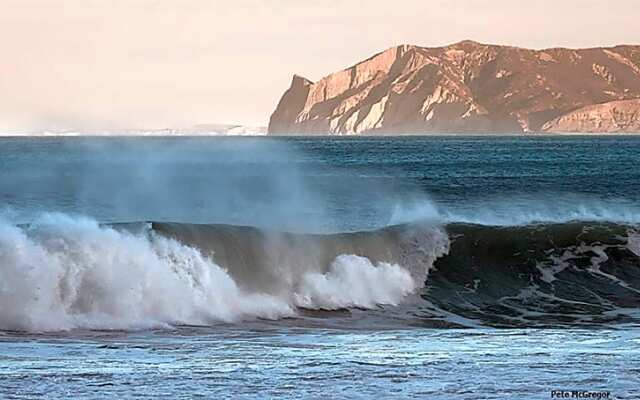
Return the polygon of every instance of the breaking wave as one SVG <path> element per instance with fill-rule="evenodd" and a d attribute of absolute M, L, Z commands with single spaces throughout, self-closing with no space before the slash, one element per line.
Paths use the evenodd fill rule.
<path fill-rule="evenodd" d="M 393 315 L 394 322 L 412 326 L 489 326 L 493 327 L 640 324 L 640 236 L 633 224 L 605 222 L 570 222 L 504 226 L 452 223 L 441 226 L 429 222 L 400 224 L 373 231 L 332 234 L 293 234 L 239 226 L 146 222 L 104 225 L 90 219 L 51 214 L 27 225 L 0 223 L 0 329 L 35 332 L 80 329 L 139 329 L 263 319 L 293 321 L 365 312 L 369 315 Z"/>
<path fill-rule="evenodd" d="M 397 264 L 371 260 L 367 257 L 353 255 L 359 247 L 358 243 L 326 242 L 318 238 L 265 233 L 251 228 L 162 224 L 132 224 L 106 227 L 92 220 L 58 215 L 46 217 L 28 226 L 0 224 L 0 329 L 24 331 L 54 331 L 76 329 L 138 329 L 184 325 L 207 325 L 218 321 L 229 322 L 258 318 L 273 319 L 296 316 L 298 308 L 333 310 L 354 307 L 369 308 L 400 303 L 404 297 L 422 285 L 430 264 L 414 275 Z M 432 251 L 431 261 L 444 252 L 446 243 L 443 238 L 441 248 L 425 250 Z M 377 245 L 378 240 L 369 241 L 363 237 L 361 246 Z"/>

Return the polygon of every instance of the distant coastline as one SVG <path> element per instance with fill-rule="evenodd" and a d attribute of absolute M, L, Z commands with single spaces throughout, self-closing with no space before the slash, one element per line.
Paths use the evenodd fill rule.
<path fill-rule="evenodd" d="M 396 132 L 400 134 L 433 133 L 455 133 L 488 134 L 520 132 L 524 134 L 544 133 L 571 134 L 575 132 L 597 133 L 640 133 L 640 46 L 623 45 L 605 48 L 577 49 L 556 48 L 541 50 L 485 44 L 472 41 L 464 41 L 443 47 L 429 48 L 412 45 L 402 45 L 390 48 L 344 70 L 333 73 L 315 82 L 298 75 L 293 76 L 289 89 L 284 93 L 271 117 L 268 130 L 270 134 L 375 134 L 379 132 Z"/>
<path fill-rule="evenodd" d="M 267 127 L 217 123 L 155 129 L 85 129 L 77 127 L 27 132 L 0 132 L 1 137 L 142 136 L 157 137 L 194 136 L 431 136 L 486 135 L 490 136 L 551 135 L 640 135 L 640 45 L 627 45 L 582 49 L 555 48 L 536 50 L 516 47 L 484 44 L 467 40 L 447 46 L 430 48 L 411 45 L 395 46 L 341 71 L 330 74 L 315 82 L 296 74 L 272 113 Z"/>
<path fill-rule="evenodd" d="M 429 137 L 551 137 L 585 136 L 594 137 L 629 137 L 640 136 L 640 132 L 616 132 L 612 133 L 600 132 L 561 132 L 557 133 L 535 132 L 526 133 L 518 132 L 499 132 L 493 133 L 475 132 L 454 133 L 450 132 L 438 133 L 434 132 L 426 133 L 387 133 L 339 135 L 327 133 L 321 134 L 298 134 L 294 133 L 278 134 L 257 133 L 253 134 L 223 134 L 215 132 L 207 133 L 178 133 L 159 130 L 157 131 L 133 132 L 120 132 L 98 133 L 93 132 L 23 133 L 0 133 L 0 139 L 7 138 L 116 138 L 138 137 L 142 138 L 146 137 L 153 138 L 195 138 L 199 137 L 204 138 L 208 137 L 213 138 L 285 138 L 289 137 L 293 138 L 300 137 L 311 139 L 315 138 L 320 139 L 326 138 L 337 139 L 348 139 L 386 137 L 410 138 Z"/>
<path fill-rule="evenodd" d="M 89 129 L 85 130 L 79 129 L 68 129 L 46 130 L 39 132 L 0 132 L 0 137 L 24 137 L 28 136 L 37 137 L 70 137 L 79 136 L 98 137 L 119 136 L 124 137 L 131 136 L 148 137 L 213 136 L 264 136 L 267 134 L 266 127 L 231 124 L 201 124 L 185 128 L 145 129 Z"/>

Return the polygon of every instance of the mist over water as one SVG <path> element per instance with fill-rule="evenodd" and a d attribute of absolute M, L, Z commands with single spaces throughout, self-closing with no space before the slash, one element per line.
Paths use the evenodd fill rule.
<path fill-rule="evenodd" d="M 204 139 L 142 139 L 79 138 L 63 140 L 57 139 L 19 140 L 12 146 L 1 150 L 12 155 L 4 158 L 6 169 L 0 180 L 3 186 L 7 211 L 13 218 L 27 222 L 41 213 L 56 212 L 90 216 L 102 222 L 125 222 L 145 220 L 164 220 L 186 222 L 219 222 L 260 226 L 278 226 L 291 229 L 318 226 L 323 219 L 321 197 L 308 189 L 300 169 L 295 166 L 296 160 L 295 152 L 285 143 L 249 139 L 232 141 L 221 139 L 213 143 Z"/>
<path fill-rule="evenodd" d="M 577 220 L 636 222 L 640 213 L 640 177 L 636 167 L 640 141 L 632 137 L 604 138 L 490 138 L 356 138 L 352 139 L 218 138 L 34 138 L 4 139 L 0 152 L 0 206 L 12 221 L 28 222 L 43 213 L 57 212 L 87 216 L 102 222 L 162 221 L 245 225 L 301 232 L 336 232 L 370 229 L 422 219 L 437 222 L 466 222 L 493 225 L 517 225 L 537 221 L 547 222 Z"/>

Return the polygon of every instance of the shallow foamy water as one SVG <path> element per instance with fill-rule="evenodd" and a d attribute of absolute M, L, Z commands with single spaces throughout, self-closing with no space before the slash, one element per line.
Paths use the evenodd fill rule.
<path fill-rule="evenodd" d="M 531 399 L 550 398 L 551 390 L 610 391 L 611 398 L 628 399 L 635 398 L 640 382 L 640 336 L 636 331 L 622 330 L 403 330 L 373 331 L 315 330 L 291 328 L 257 327 L 255 323 L 247 326 L 208 328 L 182 328 L 176 331 L 120 334 L 76 334 L 54 337 L 5 335 L 1 338 L 0 397 L 10 399 L 39 397 L 55 399 L 69 396 L 87 398 L 126 398 L 143 397 L 186 398 L 272 398 L 325 397 L 328 392 L 331 398 L 435 398 Z"/>

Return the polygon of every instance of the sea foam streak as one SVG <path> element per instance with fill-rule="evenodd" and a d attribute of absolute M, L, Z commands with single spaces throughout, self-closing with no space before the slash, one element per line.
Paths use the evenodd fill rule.
<path fill-rule="evenodd" d="M 103 226 L 92 220 L 51 214 L 29 227 L 20 227 L 7 223 L 0 224 L 0 330 L 51 331 L 75 329 L 136 329 L 183 324 L 209 324 L 216 321 L 230 322 L 254 318 L 277 318 L 295 315 L 296 306 L 315 308 L 373 307 L 382 304 L 396 304 L 417 287 L 410 274 L 399 266 L 386 264 L 375 266 L 367 258 L 348 255 L 338 256 L 327 272 L 306 272 L 291 284 L 290 291 L 276 295 L 258 292 L 248 292 L 240 287 L 226 270 L 194 248 L 152 232 L 133 233 Z"/>

